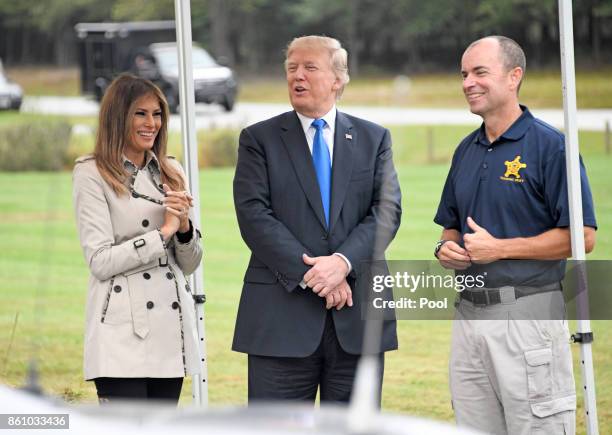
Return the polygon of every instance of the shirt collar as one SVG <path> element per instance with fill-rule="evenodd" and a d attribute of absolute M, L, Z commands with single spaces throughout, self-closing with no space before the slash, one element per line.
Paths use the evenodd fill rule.
<path fill-rule="evenodd" d="M 159 171 L 159 162 L 156 155 L 151 150 L 147 150 L 146 153 L 145 164 L 143 168 L 151 167 Z M 131 170 L 134 170 L 138 167 L 124 155 L 122 154 L 123 163 L 124 167 Z"/>
<path fill-rule="evenodd" d="M 335 127 L 335 122 L 337 110 L 334 104 L 330 111 L 320 118 L 321 119 L 325 120 L 326 124 L 330 129 L 333 135 Z M 303 128 L 304 132 L 307 132 L 315 118 L 311 118 L 304 115 L 296 111 L 298 117 Z"/>
<path fill-rule="evenodd" d="M 525 134 L 533 122 L 534 118 L 527 107 L 523 105 L 519 105 L 523 113 L 519 117 L 496 141 L 504 140 L 515 141 L 521 139 Z M 490 143 L 486 135 L 485 126 L 483 121 L 476 137 L 476 142 L 488 146 Z"/>

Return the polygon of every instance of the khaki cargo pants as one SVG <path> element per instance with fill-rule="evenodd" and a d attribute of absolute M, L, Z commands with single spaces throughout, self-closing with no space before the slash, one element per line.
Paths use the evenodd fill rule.
<path fill-rule="evenodd" d="M 548 320 L 561 317 L 549 316 L 551 311 L 564 313 L 565 307 L 561 292 L 555 291 L 523 297 L 510 303 L 487 306 L 475 306 L 467 300 L 458 300 L 453 324 L 450 361 L 449 367 L 451 396 L 457 424 L 492 434 L 529 435 L 554 435 L 575 434 L 575 420 L 576 398 L 567 320 Z"/>

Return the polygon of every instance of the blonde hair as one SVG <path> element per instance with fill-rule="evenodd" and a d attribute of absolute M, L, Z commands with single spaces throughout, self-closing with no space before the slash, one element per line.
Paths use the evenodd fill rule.
<path fill-rule="evenodd" d="M 286 49 L 285 69 L 287 69 L 288 59 L 294 49 L 299 48 L 309 48 L 323 50 L 328 52 L 332 69 L 337 79 L 340 80 L 341 85 L 336 94 L 336 99 L 340 98 L 344 90 L 344 87 L 349 83 L 350 79 L 348 72 L 348 54 L 337 39 L 325 36 L 311 35 L 294 38 L 289 44 Z"/>
<path fill-rule="evenodd" d="M 139 98 L 150 95 L 156 97 L 160 103 L 162 123 L 152 149 L 160 165 L 161 181 L 166 184 L 173 190 L 185 190 L 185 182 L 181 174 L 168 159 L 166 154 L 167 150 L 168 123 L 169 113 L 168 105 L 162 92 L 157 86 L 148 80 L 129 74 L 120 74 L 108 87 L 101 102 L 99 114 L 99 122 L 94 153 L 96 164 L 102 177 L 118 195 L 128 193 L 127 180 L 130 175 L 124 167 L 122 156 L 129 140 L 133 118 L 136 110 L 135 103 Z"/>

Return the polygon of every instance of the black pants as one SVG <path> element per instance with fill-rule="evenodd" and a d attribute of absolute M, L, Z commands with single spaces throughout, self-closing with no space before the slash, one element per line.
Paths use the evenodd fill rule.
<path fill-rule="evenodd" d="M 357 365 L 360 355 L 347 354 L 341 347 L 336 336 L 331 313 L 328 313 L 321 343 L 312 355 L 304 358 L 258 356 L 254 355 L 248 355 L 248 402 L 285 400 L 314 402 L 319 388 L 321 402 L 349 402 L 351 394 Z M 380 353 L 380 365 L 377 399 L 380 407 L 380 397 L 384 367 L 384 354 Z"/>
<path fill-rule="evenodd" d="M 94 381 L 96 386 L 98 398 L 100 403 L 104 403 L 119 400 L 154 400 L 163 401 L 170 404 L 177 404 L 180 396 L 183 380 L 183 378 L 95 378 Z"/>

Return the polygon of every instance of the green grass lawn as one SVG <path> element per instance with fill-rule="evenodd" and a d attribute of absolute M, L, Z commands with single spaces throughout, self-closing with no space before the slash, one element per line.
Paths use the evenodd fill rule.
<path fill-rule="evenodd" d="M 351 105 L 401 106 L 418 107 L 452 107 L 465 108 L 465 102 L 461 89 L 461 77 L 458 69 L 456 73 L 417 74 L 409 78 L 409 83 L 396 80 L 393 76 L 371 77 L 356 77 L 348 84 L 342 97 L 342 104 Z M 560 71 L 532 71 L 528 70 L 521 91 L 521 99 L 534 108 L 559 108 L 563 107 Z M 597 71 L 578 71 L 576 75 L 577 101 L 579 108 L 612 108 L 612 81 L 610 77 L 612 72 L 609 68 Z M 276 79 L 264 78 L 246 79 L 241 82 L 239 101 L 285 103 L 287 99 L 286 84 L 281 76 Z"/>
<path fill-rule="evenodd" d="M 0 382 L 15 386 L 23 384 L 29 359 L 37 357 L 44 390 L 78 402 L 91 402 L 96 399 L 93 384 L 82 381 L 82 341 L 88 272 L 78 243 L 71 203 L 71 176 L 69 172 L 57 173 L 0 173 L 0 239 L 3 247 L 0 259 Z M 246 356 L 229 351 L 243 275 L 248 259 L 248 251 L 240 238 L 234 213 L 231 192 L 232 168 L 204 170 L 200 174 L 205 287 L 207 296 L 206 319 L 210 403 L 214 405 L 246 403 Z M 432 221 L 448 167 L 448 159 L 457 142 L 470 128 L 437 127 L 435 131 L 435 164 L 426 164 L 425 127 L 402 127 L 393 129 L 397 165 L 403 192 L 403 223 L 389 253 L 390 259 L 430 259 L 433 246 L 441 231 Z M 384 410 L 449 420 L 453 419 L 447 383 L 447 365 L 450 331 L 450 321 L 399 321 L 400 350 L 387 354 L 383 403 Z M 610 172 L 612 157 L 603 153 L 601 133 L 581 133 L 582 148 L 594 195 L 599 226 L 596 249 L 591 258 L 612 259 L 612 194 Z M 594 352 L 601 433 L 612 433 L 612 332 L 609 321 L 594 321 L 593 327 L 595 334 Z M 189 403 L 190 389 L 188 382 L 183 391 L 182 403 Z M 581 380 L 576 358 L 576 380 Z M 578 357 L 578 347 L 574 345 L 574 355 Z M 584 420 L 579 409 L 579 425 Z M 12 334 L 17 315 L 17 326 Z"/>
<path fill-rule="evenodd" d="M 75 96 L 79 95 L 81 90 L 80 85 L 80 72 L 78 67 L 63 68 L 50 65 L 45 66 L 36 66 L 6 67 L 5 69 L 8 77 L 12 80 L 21 85 L 26 95 L 52 95 Z"/>

